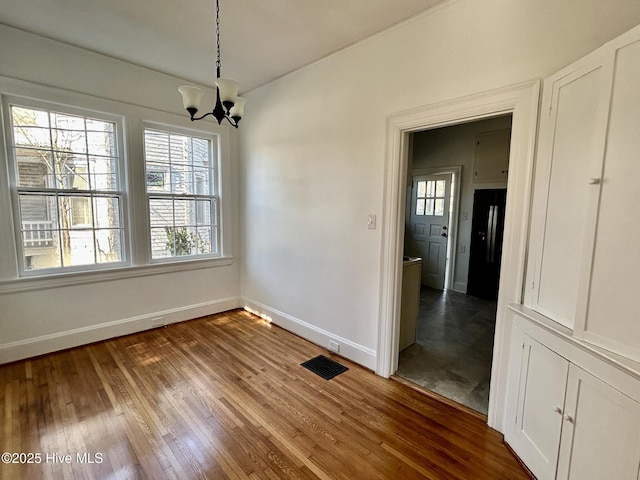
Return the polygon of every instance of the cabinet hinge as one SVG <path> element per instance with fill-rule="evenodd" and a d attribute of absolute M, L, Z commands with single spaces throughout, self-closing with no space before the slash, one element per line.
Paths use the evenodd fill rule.
<path fill-rule="evenodd" d="M 523 341 L 522 346 L 523 351 L 525 347 L 525 343 Z"/>
<path fill-rule="evenodd" d="M 531 289 L 534 290 L 535 288 L 535 281 L 532 281 L 531 285 Z"/>

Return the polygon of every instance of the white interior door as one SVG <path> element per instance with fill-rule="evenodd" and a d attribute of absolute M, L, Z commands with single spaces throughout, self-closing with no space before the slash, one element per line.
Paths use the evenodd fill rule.
<path fill-rule="evenodd" d="M 409 238 L 407 251 L 409 255 L 422 257 L 422 284 L 439 290 L 444 288 L 449 230 L 449 215 L 452 174 L 448 174 L 421 175 L 413 177 L 412 200 Z"/>

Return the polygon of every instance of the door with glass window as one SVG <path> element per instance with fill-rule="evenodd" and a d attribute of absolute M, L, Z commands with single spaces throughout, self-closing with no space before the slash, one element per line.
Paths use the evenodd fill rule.
<path fill-rule="evenodd" d="M 422 284 L 437 289 L 444 289 L 447 257 L 447 250 L 449 231 L 449 219 L 450 197 L 452 174 L 434 174 L 432 175 L 420 175 L 413 178 L 411 216 L 406 253 L 411 256 L 417 256 L 422 257 Z"/>

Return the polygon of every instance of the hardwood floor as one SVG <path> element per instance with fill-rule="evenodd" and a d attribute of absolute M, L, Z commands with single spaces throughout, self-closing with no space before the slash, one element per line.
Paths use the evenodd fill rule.
<path fill-rule="evenodd" d="M 299 366 L 302 361 L 328 352 L 247 312 L 238 310 L 7 365 L 0 366 L 0 388 L 1 452 L 40 454 L 40 464 L 0 464 L 0 479 L 150 478 L 269 479 L 510 479 L 528 478 L 503 443 L 501 435 L 487 427 L 482 420 L 427 397 L 399 383 L 384 379 L 343 359 L 336 359 L 350 370 L 328 381 Z"/>

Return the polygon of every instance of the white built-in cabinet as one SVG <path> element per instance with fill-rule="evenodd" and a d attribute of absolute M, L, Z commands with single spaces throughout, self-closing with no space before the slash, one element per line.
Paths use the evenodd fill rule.
<path fill-rule="evenodd" d="M 640 479 L 640 212 L 640 25 L 545 80 L 543 87 L 532 202 L 524 304 L 510 304 L 508 316 L 511 333 L 507 397 L 505 413 L 505 440 L 539 479 Z"/>
<path fill-rule="evenodd" d="M 573 330 L 574 336 L 640 362 L 640 216 L 638 209 L 640 200 L 640 28 L 636 28 L 544 81 L 535 179 L 525 305 Z"/>
<path fill-rule="evenodd" d="M 507 414 L 508 421 L 505 439 L 539 480 L 548 479 L 602 480 L 606 479 L 633 480 L 640 478 L 640 404 L 631 397 L 638 394 L 638 379 L 625 374 L 603 357 L 594 356 L 578 344 L 564 344 L 562 338 L 549 333 L 554 330 L 537 326 L 528 318 L 515 314 L 512 355 L 513 369 L 511 380 L 512 393 Z"/>

